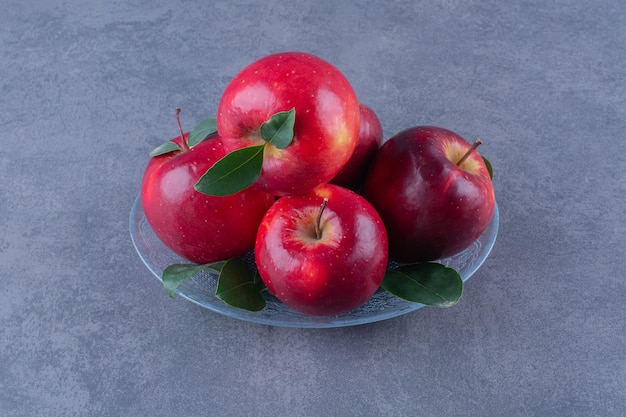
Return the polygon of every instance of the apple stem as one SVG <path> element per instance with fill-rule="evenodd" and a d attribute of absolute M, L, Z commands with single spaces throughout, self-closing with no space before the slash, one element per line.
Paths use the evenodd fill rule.
<path fill-rule="evenodd" d="M 474 143 L 461 158 L 455 165 L 460 166 L 476 149 L 481 143 L 482 145 L 482 141 L 481 139 L 477 137 Z"/>
<path fill-rule="evenodd" d="M 317 240 L 321 239 L 321 218 L 324 210 L 328 202 L 328 198 L 324 198 L 324 199 L 321 205 L 315 222 L 315 228 L 316 238 Z"/>
<path fill-rule="evenodd" d="M 189 147 L 187 142 L 184 136 L 184 133 L 181 125 L 180 118 L 181 108 L 176 107 L 178 108 L 175 108 L 175 114 L 178 127 L 181 136 L 181 140 L 183 147 L 185 150 L 189 150 Z"/>

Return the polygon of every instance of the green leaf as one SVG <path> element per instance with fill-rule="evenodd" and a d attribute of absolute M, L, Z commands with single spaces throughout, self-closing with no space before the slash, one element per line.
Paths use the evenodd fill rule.
<path fill-rule="evenodd" d="M 294 136 L 295 114 L 295 107 L 290 110 L 283 112 L 279 112 L 270 117 L 270 119 L 261 125 L 260 132 L 263 139 L 280 149 L 284 149 L 290 145 Z"/>
<path fill-rule="evenodd" d="M 449 307 L 455 305 L 459 300 L 463 291 L 463 282 L 459 273 L 453 269 L 437 263 L 419 263 L 421 264 L 406 265 L 394 270 L 388 269 L 383 280 L 382 287 L 391 293 L 406 300 L 423 304 L 427 306 L 442 307 Z"/>
<path fill-rule="evenodd" d="M 194 264 L 172 264 L 163 270 L 162 277 L 163 286 L 170 297 L 173 298 L 179 285 L 196 275 L 207 269 L 212 269 L 218 274 L 221 268 L 222 268 L 223 262 L 212 263 L 200 265 Z"/>
<path fill-rule="evenodd" d="M 166 154 L 171 152 L 178 151 L 182 151 L 182 149 L 179 145 L 172 141 L 168 141 L 160 145 L 151 151 L 149 154 L 150 157 L 154 157 Z"/>
<path fill-rule="evenodd" d="M 265 307 L 266 303 L 259 290 L 258 285 L 246 262 L 238 258 L 229 259 L 223 266 L 219 277 L 215 295 L 224 302 L 235 307 L 251 311 L 260 311 Z"/>
<path fill-rule="evenodd" d="M 210 135 L 217 131 L 216 123 L 216 119 L 210 118 L 211 119 L 206 119 L 197 124 L 189 134 L 187 141 L 189 146 L 194 146 L 204 140 Z"/>
<path fill-rule="evenodd" d="M 489 160 L 483 156 L 482 157 L 482 158 L 484 162 L 489 173 L 491 179 L 493 179 L 493 169 L 491 164 Z"/>
<path fill-rule="evenodd" d="M 259 145 L 238 149 L 228 154 L 214 164 L 198 181 L 194 188 L 199 192 L 210 195 L 219 196 L 234 194 L 252 185 L 258 178 L 261 172 L 263 157 L 263 152 L 265 145 Z"/>

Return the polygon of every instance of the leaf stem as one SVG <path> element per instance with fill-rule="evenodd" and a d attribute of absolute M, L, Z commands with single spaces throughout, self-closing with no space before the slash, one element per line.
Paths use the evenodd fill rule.
<path fill-rule="evenodd" d="M 482 140 L 478 137 L 477 137 L 474 143 L 455 165 L 460 166 L 476 149 L 481 143 L 482 145 Z"/>
<path fill-rule="evenodd" d="M 185 138 L 183 130 L 181 125 L 180 118 L 181 108 L 177 107 L 176 109 L 175 107 L 175 114 L 178 127 L 181 136 L 181 140 L 182 144 L 184 150 L 189 150 L 189 146 Z"/>
<path fill-rule="evenodd" d="M 322 235 L 321 228 L 321 218 L 324 210 L 328 202 L 328 198 L 326 197 L 325 197 L 320 207 L 315 223 L 315 227 L 316 239 L 319 240 L 321 239 L 321 233 Z"/>

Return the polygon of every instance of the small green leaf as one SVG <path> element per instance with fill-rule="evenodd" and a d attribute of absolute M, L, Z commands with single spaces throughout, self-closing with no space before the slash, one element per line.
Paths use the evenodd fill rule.
<path fill-rule="evenodd" d="M 234 258 L 227 261 L 222 268 L 219 278 L 215 295 L 224 302 L 235 307 L 251 311 L 260 311 L 265 307 L 266 303 L 262 295 L 254 276 L 251 272 L 246 262 L 238 258 Z"/>
<path fill-rule="evenodd" d="M 493 169 L 491 164 L 489 160 L 483 156 L 482 157 L 482 158 L 484 162 L 489 173 L 491 179 L 493 179 Z"/>
<path fill-rule="evenodd" d="M 406 300 L 436 307 L 450 307 L 458 302 L 463 292 L 463 280 L 456 270 L 437 263 L 419 263 L 421 264 L 406 265 L 394 270 L 388 269 L 383 280 L 382 287 L 391 293 Z"/>
<path fill-rule="evenodd" d="M 270 117 L 270 119 L 261 125 L 260 132 L 263 139 L 280 149 L 284 149 L 290 145 L 294 137 L 295 113 L 295 107 L 290 110 L 283 112 L 279 112 Z"/>
<path fill-rule="evenodd" d="M 209 118 L 211 119 L 206 119 L 197 124 L 189 134 L 187 141 L 189 146 L 192 147 L 206 139 L 209 136 L 217 131 L 216 122 L 215 118 Z"/>
<path fill-rule="evenodd" d="M 179 145 L 172 141 L 168 141 L 160 145 L 151 151 L 149 154 L 150 157 L 154 157 L 166 154 L 171 152 L 178 151 L 182 151 L 182 149 Z"/>
<path fill-rule="evenodd" d="M 187 280 L 207 269 L 212 269 L 218 274 L 221 268 L 222 268 L 223 262 L 212 263 L 200 265 L 194 264 L 173 264 L 165 268 L 161 276 L 164 288 L 170 297 L 174 298 L 175 293 L 178 286 Z"/>
<path fill-rule="evenodd" d="M 210 195 L 219 196 L 234 194 L 252 185 L 258 178 L 261 172 L 263 157 L 263 152 L 265 145 L 259 145 L 238 149 L 228 154 L 214 164 L 198 181 L 194 188 L 199 192 Z"/>

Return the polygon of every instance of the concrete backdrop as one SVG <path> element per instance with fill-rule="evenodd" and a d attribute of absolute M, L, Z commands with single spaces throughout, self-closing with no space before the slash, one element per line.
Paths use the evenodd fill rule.
<path fill-rule="evenodd" d="M 288 1 L 44 1 L 3 1 L 0 17 L 0 414 L 6 416 L 620 416 L 626 414 L 625 374 L 626 161 L 626 3 L 620 0 L 585 1 Z M 177 134 L 172 108 L 183 107 L 182 120 L 187 127 L 215 113 L 221 91 L 240 68 L 265 54 L 296 49 L 317 54 L 338 66 L 351 81 L 360 99 L 378 112 L 387 133 L 422 123 L 444 126 L 470 139 L 479 135 L 485 142 L 481 151 L 494 164 L 496 193 L 501 213 L 499 240 L 485 264 L 467 284 L 461 303 L 450 309 L 425 309 L 384 322 L 348 328 L 317 330 L 277 328 L 233 320 L 201 308 L 181 298 L 170 299 L 138 258 L 129 239 L 128 217 L 150 149 Z"/>

